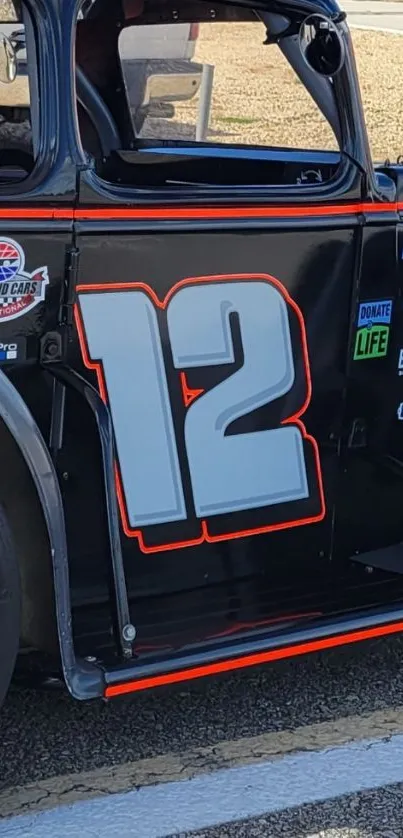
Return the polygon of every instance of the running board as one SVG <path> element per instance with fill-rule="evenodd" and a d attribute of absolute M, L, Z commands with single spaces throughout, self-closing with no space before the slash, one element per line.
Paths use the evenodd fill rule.
<path fill-rule="evenodd" d="M 181 654 L 161 656 L 151 662 L 142 663 L 138 660 L 107 668 L 100 661 L 86 662 L 88 680 L 84 678 L 81 668 L 81 677 L 75 680 L 75 695 L 79 698 L 102 697 L 107 699 L 156 687 L 195 680 L 200 678 L 243 669 L 271 662 L 385 636 L 395 635 L 403 632 L 403 607 L 385 610 L 373 609 L 329 621 L 321 619 L 309 621 L 309 625 L 274 635 L 253 637 L 250 633 L 209 649 L 198 648 Z"/>

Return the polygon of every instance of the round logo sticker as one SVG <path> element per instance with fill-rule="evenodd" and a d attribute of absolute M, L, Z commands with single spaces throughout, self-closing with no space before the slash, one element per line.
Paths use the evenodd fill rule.
<path fill-rule="evenodd" d="M 23 248 L 12 239 L 4 238 L 0 240 L 0 324 L 17 318 L 26 313 L 44 300 L 46 287 L 49 281 L 47 267 L 41 267 L 30 273 L 25 270 L 25 256 Z"/>

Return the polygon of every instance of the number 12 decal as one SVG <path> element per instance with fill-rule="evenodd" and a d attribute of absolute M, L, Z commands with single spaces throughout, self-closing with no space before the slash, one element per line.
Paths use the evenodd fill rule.
<path fill-rule="evenodd" d="M 311 389 L 308 356 L 303 315 L 280 282 L 269 275 L 198 277 L 178 282 L 161 302 L 153 289 L 142 283 L 79 286 L 76 322 L 85 366 L 96 371 L 101 394 L 111 411 L 117 450 L 117 491 L 125 535 L 137 537 L 142 552 L 153 552 L 287 528 L 321 520 L 325 513 L 318 447 L 300 420 L 310 401 Z"/>

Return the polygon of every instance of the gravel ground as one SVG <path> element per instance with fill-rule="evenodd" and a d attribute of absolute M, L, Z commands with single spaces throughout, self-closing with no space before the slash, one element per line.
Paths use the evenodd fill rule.
<path fill-rule="evenodd" d="M 378 161 L 387 157 L 394 161 L 403 152 L 403 107 L 402 84 L 403 60 L 403 41 L 401 35 L 354 31 L 353 40 L 364 109 L 373 158 Z"/>
<path fill-rule="evenodd" d="M 16 18 L 15 12 L 13 4 L 10 0 L 0 0 L 0 20 L 9 22 L 15 20 Z"/>

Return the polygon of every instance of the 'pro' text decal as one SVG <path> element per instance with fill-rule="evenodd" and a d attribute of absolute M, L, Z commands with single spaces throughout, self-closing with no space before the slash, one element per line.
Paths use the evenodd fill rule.
<path fill-rule="evenodd" d="M 143 552 L 154 552 L 296 526 L 321 520 L 325 513 L 317 442 L 308 435 L 300 419 L 310 402 L 311 386 L 304 322 L 301 312 L 279 281 L 267 275 L 197 277 L 178 282 L 161 302 L 153 289 L 142 283 L 79 286 L 76 320 L 85 365 L 96 370 L 101 394 L 111 411 L 117 450 L 117 490 L 125 535 L 137 538 Z"/>

